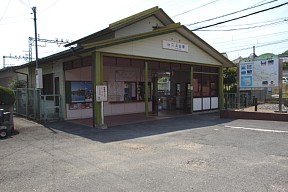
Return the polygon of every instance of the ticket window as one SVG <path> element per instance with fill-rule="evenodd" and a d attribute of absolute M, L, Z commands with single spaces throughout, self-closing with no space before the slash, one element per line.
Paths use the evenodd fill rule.
<path fill-rule="evenodd" d="M 125 82 L 124 89 L 124 100 L 126 101 L 130 101 L 137 100 L 136 93 L 136 82 Z"/>

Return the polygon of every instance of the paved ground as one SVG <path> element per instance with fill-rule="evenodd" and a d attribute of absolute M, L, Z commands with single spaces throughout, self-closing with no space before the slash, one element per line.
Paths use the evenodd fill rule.
<path fill-rule="evenodd" d="M 114 127 L 106 130 L 97 130 L 67 122 L 53 123 L 43 126 L 15 117 L 15 123 L 19 134 L 4 140 L 0 140 L 0 191 L 42 191 L 97 191 L 101 192 L 122 191 L 142 192 L 149 191 L 159 191 L 232 192 L 288 192 L 288 122 L 282 122 L 220 119 L 216 114 L 196 115 L 151 121 Z"/>

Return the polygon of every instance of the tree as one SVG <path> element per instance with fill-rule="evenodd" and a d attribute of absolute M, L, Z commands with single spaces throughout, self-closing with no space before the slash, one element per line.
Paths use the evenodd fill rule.
<path fill-rule="evenodd" d="M 227 92 L 232 92 L 236 90 L 234 87 L 236 87 L 237 77 L 237 68 L 225 68 L 223 71 L 223 76 L 224 90 Z"/>
<path fill-rule="evenodd" d="M 286 51 L 278 55 L 280 56 L 284 55 L 288 55 L 288 50 L 286 50 Z"/>
<path fill-rule="evenodd" d="M 283 64 L 283 69 L 287 69 L 288 67 L 288 62 L 283 62 L 282 66 Z M 286 50 L 286 51 L 278 55 L 281 56 L 287 56 L 288 54 L 288 50 Z"/>

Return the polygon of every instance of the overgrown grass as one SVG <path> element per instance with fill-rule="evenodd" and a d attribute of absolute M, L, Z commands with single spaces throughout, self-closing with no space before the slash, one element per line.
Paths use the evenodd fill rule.
<path fill-rule="evenodd" d="M 283 83 L 282 92 L 282 97 L 284 98 L 288 98 L 288 83 Z M 277 87 L 278 88 L 273 88 L 272 90 L 272 94 L 279 94 L 279 88 Z"/>

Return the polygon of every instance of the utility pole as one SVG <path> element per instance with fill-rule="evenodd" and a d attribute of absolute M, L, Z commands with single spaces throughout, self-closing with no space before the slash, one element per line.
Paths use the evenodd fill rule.
<path fill-rule="evenodd" d="M 35 38 L 35 46 L 36 60 L 36 71 L 38 68 L 38 48 L 37 41 L 38 43 L 37 36 L 37 24 L 36 19 L 37 21 L 36 14 L 36 7 L 32 7 L 33 12 L 34 16 L 34 24 Z"/>
<path fill-rule="evenodd" d="M 21 55 L 17 56 L 18 55 L 12 56 L 11 54 L 8 56 L 3 56 L 3 68 L 7 67 L 6 66 L 5 58 L 6 59 L 7 58 L 11 59 L 15 59 L 19 60 L 20 59 L 24 59 L 26 62 L 29 58 L 26 56 L 19 56 Z M 8 65 L 13 65 L 11 64 L 10 64 Z"/>
<path fill-rule="evenodd" d="M 34 23 L 35 39 L 35 47 L 36 59 L 35 74 L 36 84 L 36 88 L 43 88 L 42 77 L 42 73 L 41 68 L 39 71 L 38 66 L 39 66 L 38 61 L 38 46 L 37 42 L 38 44 L 37 35 L 37 24 L 36 19 L 37 21 L 36 14 L 36 7 L 32 7 L 33 12 L 34 16 Z"/>
<path fill-rule="evenodd" d="M 29 62 L 33 61 L 32 60 L 32 50 L 33 42 L 36 42 L 36 40 L 39 42 L 44 42 L 45 44 L 45 46 L 38 46 L 41 47 L 45 47 L 46 45 L 46 43 L 56 43 L 59 47 L 61 44 L 65 44 L 69 43 L 69 40 L 64 41 L 63 39 L 59 40 L 56 38 L 55 40 L 41 39 L 40 40 L 40 36 L 38 34 L 38 39 L 31 37 L 28 38 L 29 44 Z M 36 47 L 36 44 L 35 45 Z"/>

